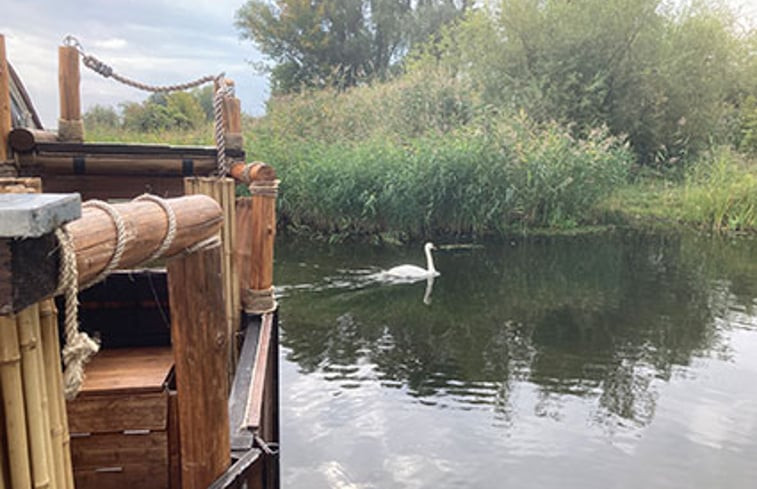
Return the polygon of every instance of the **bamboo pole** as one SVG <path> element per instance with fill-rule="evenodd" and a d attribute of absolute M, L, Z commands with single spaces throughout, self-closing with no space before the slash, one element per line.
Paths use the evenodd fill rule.
<path fill-rule="evenodd" d="M 10 79 L 9 70 L 6 57 L 5 40 L 4 35 L 0 34 L 0 163 L 5 162 L 8 158 L 8 137 L 12 128 L 11 123 L 10 84 Z"/>
<path fill-rule="evenodd" d="M 5 489 L 10 487 L 8 468 L 6 460 L 7 456 L 6 451 L 7 442 L 5 432 L 5 424 L 0 421 L 0 489 Z M 0 401 L 0 419 L 4 420 L 5 416 L 2 403 Z"/>
<path fill-rule="evenodd" d="M 50 418 L 50 426 L 56 487 L 64 489 L 73 489 L 73 476 L 71 464 L 70 441 L 63 389 L 63 384 L 57 318 L 57 311 L 53 299 L 47 299 L 39 303 L 41 333 L 45 370 L 45 378 L 48 394 Z"/>
<path fill-rule="evenodd" d="M 81 115 L 80 84 L 80 73 L 79 54 L 76 48 L 72 46 L 59 46 L 59 82 L 60 114 L 58 132 L 59 139 L 63 141 L 83 141 L 84 137 L 83 121 Z"/>
<path fill-rule="evenodd" d="M 39 328 L 39 310 L 36 304 L 23 310 L 16 316 L 19 340 L 21 351 L 22 375 L 24 390 L 27 423 L 29 430 L 29 445 L 31 460 L 33 483 L 35 489 L 46 489 L 50 487 L 50 477 L 48 451 L 47 447 L 50 433 L 45 431 L 44 419 L 47 415 L 44 411 L 43 392 L 41 383 L 42 369 L 37 352 L 39 345 L 39 340 L 35 333 Z"/>
<path fill-rule="evenodd" d="M 8 442 L 9 475 L 12 489 L 31 489 L 31 473 L 28 455 L 28 442 L 26 426 L 26 415 L 21 374 L 19 340 L 16 325 L 16 317 L 12 315 L 0 316 L 0 388 L 2 392 L 4 411 L 4 418 Z"/>
<path fill-rule="evenodd" d="M 171 333 L 175 363 L 179 413 L 180 447 L 182 472 L 181 477 L 183 489 L 204 489 L 228 468 L 230 461 L 230 436 L 227 404 L 228 400 L 228 352 L 226 324 L 224 312 L 223 283 L 221 275 L 221 246 L 215 246 L 173 260 L 167 265 L 171 323 Z"/>

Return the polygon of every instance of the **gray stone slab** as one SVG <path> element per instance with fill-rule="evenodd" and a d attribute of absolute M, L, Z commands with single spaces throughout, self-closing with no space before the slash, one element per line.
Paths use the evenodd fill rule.
<path fill-rule="evenodd" d="M 32 238 L 39 237 L 54 231 L 58 227 L 68 222 L 78 219 L 81 215 L 81 199 L 78 193 L 70 194 L 0 194 L 0 238 Z"/>

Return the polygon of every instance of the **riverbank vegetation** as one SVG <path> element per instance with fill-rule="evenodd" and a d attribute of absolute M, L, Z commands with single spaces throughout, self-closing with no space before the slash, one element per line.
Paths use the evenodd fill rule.
<path fill-rule="evenodd" d="M 277 0 L 279 11 L 252 0 L 237 13 L 241 34 L 261 45 L 264 35 L 278 51 L 269 53 L 276 83 L 264 117 L 247 121 L 245 135 L 249 158 L 272 163 L 281 177 L 280 214 L 288 230 L 335 239 L 368 235 L 404 240 L 433 235 L 500 235 L 543 228 L 563 229 L 596 224 L 680 224 L 716 232 L 757 230 L 757 32 L 726 6 L 714 1 L 609 0 L 555 1 L 500 0 L 473 5 L 457 2 L 420 42 L 417 36 L 397 37 L 390 59 L 380 70 L 338 67 L 340 44 L 329 36 L 339 15 L 366 15 L 337 0 L 316 1 L 331 17 L 305 16 L 298 0 Z M 385 42 L 375 36 L 381 30 L 398 27 L 356 23 L 349 42 Z M 194 130 L 177 124 L 141 128 L 177 142 Z M 296 12 L 298 22 L 316 22 L 303 32 L 319 42 L 294 41 L 285 25 Z M 295 74 L 290 63 L 294 58 L 305 64 Z M 120 129 L 129 131 L 124 110 Z M 320 58 L 310 51 L 328 49 Z M 318 60 L 309 72 L 308 60 Z"/>

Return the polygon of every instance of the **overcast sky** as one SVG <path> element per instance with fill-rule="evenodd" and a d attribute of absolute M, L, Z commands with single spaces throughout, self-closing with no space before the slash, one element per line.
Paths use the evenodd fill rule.
<path fill-rule="evenodd" d="M 260 54 L 249 41 L 242 41 L 233 25 L 234 14 L 245 0 L 0 0 L 0 33 L 5 34 L 8 56 L 24 82 L 46 127 L 57 127 L 58 108 L 57 95 L 57 49 L 65 35 L 72 34 L 79 38 L 85 49 L 110 65 L 122 75 L 151 84 L 172 84 L 191 80 L 205 75 L 223 72 L 235 81 L 244 112 L 255 115 L 263 114 L 269 91 L 266 77 L 257 74 L 248 62 L 261 60 Z M 82 102 L 84 110 L 95 104 L 115 105 L 124 101 L 140 101 L 147 97 L 145 93 L 102 78 L 83 67 L 82 72 Z M 754 25 L 757 18 L 757 0 L 728 0 L 747 24 Z"/>
<path fill-rule="evenodd" d="M 1 0 L 0 33 L 5 34 L 8 57 L 24 83 L 46 128 L 56 128 L 58 115 L 57 48 L 68 33 L 76 36 L 87 51 L 109 64 L 122 75 L 151 84 L 171 84 L 192 80 L 205 75 L 223 72 L 236 82 L 237 95 L 242 101 L 243 111 L 257 116 L 265 112 L 264 103 L 268 96 L 267 78 L 256 73 L 248 61 L 260 61 L 260 55 L 249 41 L 242 41 L 233 25 L 235 12 L 244 0 L 126 0 Z M 82 66 L 82 104 L 84 110 L 95 104 L 115 105 L 123 101 L 142 101 L 148 94 L 105 79 Z"/>

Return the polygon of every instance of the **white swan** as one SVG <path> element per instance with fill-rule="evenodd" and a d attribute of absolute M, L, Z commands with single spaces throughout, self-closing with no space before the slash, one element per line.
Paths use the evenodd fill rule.
<path fill-rule="evenodd" d="M 401 279 L 421 279 L 439 276 L 441 274 L 435 269 L 431 252 L 432 250 L 436 249 L 433 243 L 427 242 L 424 247 L 427 265 L 427 269 L 412 265 L 407 264 L 394 267 L 385 272 L 385 276 Z"/>

